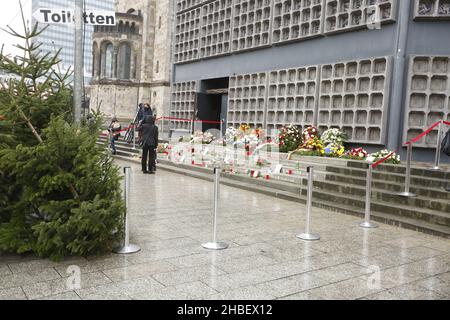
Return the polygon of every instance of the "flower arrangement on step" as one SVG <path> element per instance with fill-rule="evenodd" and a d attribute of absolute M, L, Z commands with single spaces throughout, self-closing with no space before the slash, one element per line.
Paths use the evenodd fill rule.
<path fill-rule="evenodd" d="M 214 139 L 211 143 L 211 145 L 220 146 L 226 146 L 227 144 L 226 140 L 222 138 L 220 139 Z"/>
<path fill-rule="evenodd" d="M 279 131 L 278 137 L 279 151 L 283 153 L 286 153 L 297 149 L 302 143 L 302 137 L 301 133 L 297 127 L 297 126 L 290 124 L 292 125 L 283 126 Z"/>
<path fill-rule="evenodd" d="M 328 157 L 342 157 L 345 153 L 345 149 L 343 145 L 341 145 L 334 143 L 329 143 L 323 150 L 323 154 Z"/>
<path fill-rule="evenodd" d="M 259 137 L 254 134 L 248 134 L 237 140 L 237 141 L 233 143 L 239 147 L 237 148 L 245 148 L 246 151 L 249 152 L 252 150 L 254 150 L 259 144 Z"/>
<path fill-rule="evenodd" d="M 354 148 L 346 152 L 344 156 L 346 158 L 354 160 L 365 160 L 368 156 L 368 152 L 361 147 L 359 148 Z"/>
<path fill-rule="evenodd" d="M 302 133 L 304 143 L 311 139 L 317 138 L 319 137 L 319 133 L 317 128 L 313 126 L 312 126 L 305 128 Z"/>
<path fill-rule="evenodd" d="M 326 146 L 333 144 L 339 146 L 344 146 L 344 145 L 347 141 L 348 137 L 346 133 L 336 128 L 332 128 L 327 130 L 322 134 L 321 139 Z"/>
<path fill-rule="evenodd" d="M 385 163 L 394 164 L 399 164 L 401 163 L 401 159 L 399 155 L 393 152 L 386 149 L 379 151 L 371 154 L 367 156 L 366 160 L 368 161 L 366 162 L 372 163 L 376 162 L 385 158 L 392 154 L 390 158 L 385 161 Z"/>
<path fill-rule="evenodd" d="M 241 124 L 239 128 L 239 131 L 245 134 L 250 134 L 251 132 L 251 127 L 247 124 Z"/>
<path fill-rule="evenodd" d="M 253 159 L 254 163 L 257 167 L 261 168 L 267 165 L 269 165 L 269 162 L 265 159 L 259 156 L 255 156 Z"/>
<path fill-rule="evenodd" d="M 160 154 L 164 154 L 168 155 L 172 147 L 167 143 L 162 143 L 164 144 L 159 144 L 157 148 L 157 153 Z"/>
<path fill-rule="evenodd" d="M 199 132 L 195 132 L 191 137 L 191 138 L 190 142 L 196 144 L 211 144 L 212 141 L 216 139 L 215 138 L 211 133 L 207 132 L 203 132 L 197 131 Z"/>

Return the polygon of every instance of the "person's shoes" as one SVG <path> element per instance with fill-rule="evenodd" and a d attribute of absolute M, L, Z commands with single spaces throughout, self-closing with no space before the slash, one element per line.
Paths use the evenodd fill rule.
<path fill-rule="evenodd" d="M 151 171 L 147 173 L 151 174 L 155 174 L 155 172 L 153 171 Z"/>
<path fill-rule="evenodd" d="M 145 170 L 146 171 L 141 171 L 145 174 L 149 174 L 149 172 Z"/>

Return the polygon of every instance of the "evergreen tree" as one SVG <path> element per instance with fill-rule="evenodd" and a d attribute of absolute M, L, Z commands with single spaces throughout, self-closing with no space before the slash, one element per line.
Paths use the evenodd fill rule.
<path fill-rule="evenodd" d="M 0 69 L 14 76 L 5 84 L 0 87 L 0 251 L 21 253 L 30 252 L 57 260 L 69 255 L 90 255 L 108 251 L 117 242 L 121 240 L 124 208 L 122 198 L 119 172 L 104 146 L 97 146 L 96 141 L 101 129 L 101 117 L 96 117 L 89 127 L 72 124 L 72 88 L 67 83 L 72 73 L 61 74 L 58 68 L 60 52 L 43 54 L 33 39 L 43 32 L 37 24 L 30 30 L 26 28 L 23 13 L 24 35 L 9 28 L 9 33 L 23 40 L 24 45 L 17 46 L 24 52 L 22 57 L 10 57 L 0 52 Z"/>

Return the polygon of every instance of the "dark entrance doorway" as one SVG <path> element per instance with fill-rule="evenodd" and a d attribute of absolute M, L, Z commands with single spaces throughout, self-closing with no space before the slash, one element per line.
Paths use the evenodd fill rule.
<path fill-rule="evenodd" d="M 200 120 L 216 122 L 218 123 L 203 123 L 202 130 L 204 132 L 210 129 L 215 129 L 220 130 L 221 127 L 219 122 L 224 120 L 224 124 L 222 127 L 222 133 L 224 133 L 226 129 L 228 96 L 229 78 L 219 78 L 215 79 L 202 80 L 200 91 L 197 100 L 197 118 Z"/>

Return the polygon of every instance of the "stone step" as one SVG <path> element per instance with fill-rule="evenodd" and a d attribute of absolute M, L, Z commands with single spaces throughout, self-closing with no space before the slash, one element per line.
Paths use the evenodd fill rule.
<path fill-rule="evenodd" d="M 362 161 L 334 158 L 304 156 L 299 157 L 290 161 L 300 161 L 306 163 L 313 163 L 343 167 L 350 167 L 358 169 L 367 169 L 367 162 Z M 431 163 L 412 162 L 411 168 L 411 172 L 413 175 L 445 179 L 450 179 L 450 164 L 441 164 L 441 171 L 437 171 L 430 169 L 435 165 Z M 406 163 L 404 162 L 398 165 L 386 164 L 384 163 L 377 166 L 375 170 L 378 171 L 382 171 L 392 173 L 405 174 L 406 170 Z M 282 161 L 288 161 L 286 159 Z"/>
<path fill-rule="evenodd" d="M 372 214 L 373 220 L 414 230 L 444 237 L 450 238 L 450 226 L 439 224 L 429 222 L 419 215 L 417 219 L 410 215 L 402 215 L 390 213 L 386 208 L 391 208 L 393 204 L 385 204 L 379 201 L 372 201 Z M 243 179 L 234 179 L 226 174 L 221 180 L 222 184 L 272 196 L 282 199 L 304 203 L 306 202 L 306 191 L 304 188 L 301 193 L 279 190 L 269 186 L 273 181 L 267 182 L 265 187 L 262 183 L 255 184 L 255 181 L 262 181 L 257 179 L 247 178 L 247 182 Z M 332 201 L 330 197 L 326 197 L 327 193 L 322 192 L 322 190 L 314 189 L 313 206 L 322 208 L 337 212 L 354 215 L 362 218 L 364 210 L 364 201 L 361 197 L 356 200 L 360 202 L 359 207 L 355 207 L 354 203 L 349 205 L 341 202 Z M 164 170 L 189 176 L 209 181 L 213 180 L 212 169 L 189 166 L 184 167 L 171 164 L 169 165 L 160 163 L 158 167 Z M 117 156 L 117 158 L 129 161 L 139 162 L 138 160 L 125 157 Z M 425 209 L 422 215 L 429 215 L 436 213 Z M 333 194 L 334 197 L 344 198 L 338 194 Z M 405 210 L 402 206 L 396 206 L 398 209 Z M 439 219 L 439 213 L 437 213 L 437 219 Z M 434 221 L 432 218 L 428 220 Z M 420 215 L 420 212 L 415 213 Z"/>
<path fill-rule="evenodd" d="M 332 172 L 326 174 L 324 179 L 327 181 L 332 181 L 360 186 L 365 186 L 366 182 L 366 170 L 362 169 L 354 169 L 324 166 L 316 166 L 316 173 L 327 170 Z M 442 189 L 447 186 L 447 182 L 440 179 L 426 179 L 426 181 L 416 177 L 412 177 L 412 184 L 411 191 L 421 196 L 446 200 L 450 200 L 450 194 Z M 378 189 L 384 189 L 390 193 L 404 191 L 404 177 L 400 174 L 386 176 L 380 172 L 374 172 L 374 187 Z M 292 176 L 284 174 L 276 175 L 272 175 L 272 179 L 295 184 L 300 183 L 300 178 L 296 177 L 303 170 L 297 170 L 296 165 L 288 167 L 285 164 L 286 168 L 290 168 L 294 171 Z M 133 150 L 123 142 L 115 146 L 121 155 L 134 157 L 141 153 L 140 149 Z M 304 164 L 305 167 L 309 164 Z"/>
<path fill-rule="evenodd" d="M 447 200 L 436 199 L 423 196 L 413 197 L 403 197 L 384 189 L 372 188 L 372 197 L 386 202 L 419 208 L 430 209 L 446 213 L 450 216 L 450 202 Z M 361 186 L 356 186 L 351 184 L 337 183 L 326 181 L 319 181 L 316 179 L 313 185 L 323 190 L 336 192 L 350 196 L 358 196 L 365 197 L 366 192 L 366 188 Z M 304 179 L 303 184 L 306 186 L 308 180 Z"/>
<path fill-rule="evenodd" d="M 373 210 L 377 211 L 405 217 L 408 218 L 418 219 L 423 221 L 445 226 L 450 226 L 450 214 L 424 208 L 417 208 L 407 205 L 393 203 L 382 200 L 373 195 L 372 196 L 371 206 Z M 355 208 L 359 208 L 364 212 L 365 204 L 365 195 L 357 195 L 345 194 L 328 190 L 320 190 L 314 189 L 314 197 L 334 203 L 337 205 L 341 204 Z"/>
<path fill-rule="evenodd" d="M 444 189 L 430 188 L 423 187 L 419 186 L 412 186 L 410 191 L 421 196 L 422 196 L 450 201 L 450 193 L 445 191 Z M 326 181 L 333 181 L 337 182 L 342 183 L 352 184 L 360 186 L 366 186 L 366 178 L 364 177 L 357 178 L 339 174 L 326 174 Z M 400 183 L 385 181 L 386 180 L 373 179 L 373 188 L 380 189 L 396 193 L 404 191 L 404 183 Z"/>

